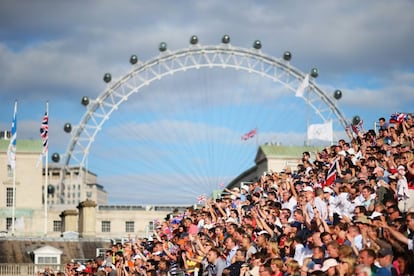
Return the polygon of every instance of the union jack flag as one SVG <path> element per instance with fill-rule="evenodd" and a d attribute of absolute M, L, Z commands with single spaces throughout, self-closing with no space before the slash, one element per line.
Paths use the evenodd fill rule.
<path fill-rule="evenodd" d="M 206 195 L 202 194 L 203 195 L 199 195 L 197 198 L 198 203 L 200 204 L 206 201 L 207 197 L 206 199 Z"/>
<path fill-rule="evenodd" d="M 257 133 L 257 129 L 256 128 L 252 130 L 241 136 L 241 140 L 247 140 L 254 137 Z"/>
<path fill-rule="evenodd" d="M 363 120 L 361 120 L 358 124 L 354 125 L 352 123 L 350 127 L 352 128 L 352 129 L 354 133 L 358 135 L 361 130 L 362 132 L 363 128 Z"/>
<path fill-rule="evenodd" d="M 392 123 L 401 123 L 405 120 L 407 120 L 407 114 L 401 113 L 395 112 L 397 113 L 391 114 L 389 122 Z"/>
<path fill-rule="evenodd" d="M 338 162 L 336 159 L 330 166 L 326 176 L 326 178 L 323 186 L 328 186 L 332 185 L 335 181 L 337 176 L 337 172 Z"/>
<path fill-rule="evenodd" d="M 43 149 L 42 154 L 44 155 L 47 153 L 48 149 L 48 115 L 46 111 L 45 114 L 42 120 L 40 131 L 40 135 L 42 140 L 43 145 Z"/>

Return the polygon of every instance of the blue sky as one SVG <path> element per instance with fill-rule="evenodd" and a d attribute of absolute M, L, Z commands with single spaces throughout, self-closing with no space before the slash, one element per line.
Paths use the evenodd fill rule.
<path fill-rule="evenodd" d="M 288 49 L 294 55 L 291 64 L 305 73 L 316 66 L 321 74 L 315 81 L 328 94 L 339 88 L 344 93 L 337 106 L 350 121 L 355 114 L 363 118 L 366 128 L 371 128 L 378 117 L 387 117 L 395 111 L 413 112 L 414 56 L 411 49 L 414 42 L 414 21 L 412 1 L 282 1 L 213 1 L 1 1 L 0 7 L 0 129 L 10 129 L 14 100 L 18 99 L 18 139 L 39 139 L 40 123 L 48 100 L 50 117 L 50 152 L 64 153 L 71 137 L 62 130 L 66 122 L 77 125 L 85 112 L 85 107 L 80 104 L 81 97 L 97 98 L 108 86 L 102 81 L 103 74 L 110 71 L 115 81 L 130 71 L 129 56 L 136 53 L 141 61 L 153 60 L 158 54 L 158 44 L 165 41 L 171 50 L 186 48 L 192 35 L 197 35 L 201 45 L 218 45 L 223 34 L 229 34 L 233 46 L 250 48 L 256 38 L 262 41 L 264 54 L 278 58 Z M 87 163 L 89 169 L 99 175 L 99 181 L 108 192 L 109 204 L 194 203 L 199 194 L 207 194 L 254 164 L 257 143 L 275 142 L 287 145 L 303 145 L 307 118 L 316 123 L 319 118 L 306 108 L 306 104 L 280 85 L 256 75 L 232 70 L 207 69 L 178 73 L 153 83 L 132 96 L 113 113 L 93 144 Z M 257 138 L 242 142 L 239 136 L 256 127 L 259 133 Z"/>

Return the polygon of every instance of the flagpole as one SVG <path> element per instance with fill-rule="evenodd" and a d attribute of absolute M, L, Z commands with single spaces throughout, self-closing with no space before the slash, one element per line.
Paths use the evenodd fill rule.
<path fill-rule="evenodd" d="M 16 202 L 16 168 L 14 165 L 13 174 L 13 199 L 12 216 L 12 236 L 14 236 L 15 232 L 15 220 L 16 214 L 15 216 Z"/>
<path fill-rule="evenodd" d="M 13 120 L 12 133 L 12 137 L 14 148 L 8 150 L 11 150 L 13 161 L 12 159 L 13 165 L 12 169 L 13 175 L 13 188 L 12 186 L 13 191 L 13 195 L 12 214 L 12 236 L 14 236 L 15 232 L 15 220 L 16 214 L 15 216 L 16 206 L 16 151 L 17 145 L 16 141 L 17 137 L 16 121 L 17 105 L 17 101 L 15 101 L 14 110 Z"/>
<path fill-rule="evenodd" d="M 309 142 L 308 131 L 310 122 L 309 107 L 309 93 L 307 93 L 306 104 L 306 119 L 307 117 L 306 122 L 306 146 L 309 146 Z"/>
<path fill-rule="evenodd" d="M 45 175 L 44 194 L 44 214 L 45 218 L 44 223 L 44 235 L 47 236 L 47 232 L 48 216 L 48 146 L 47 144 L 46 151 L 42 154 L 45 155 Z M 48 102 L 46 102 L 46 112 L 47 116 L 49 116 L 48 107 Z"/>

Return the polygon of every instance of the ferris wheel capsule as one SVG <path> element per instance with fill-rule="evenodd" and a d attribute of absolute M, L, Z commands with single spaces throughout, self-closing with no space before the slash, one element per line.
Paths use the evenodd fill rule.
<path fill-rule="evenodd" d="M 196 45 L 198 42 L 198 37 L 195 35 L 193 35 L 192 37 L 191 35 L 190 42 L 192 45 Z"/>
<path fill-rule="evenodd" d="M 257 50 L 261 49 L 262 45 L 260 40 L 255 40 L 253 44 L 253 48 L 257 49 Z"/>
<path fill-rule="evenodd" d="M 230 36 L 228 35 L 224 35 L 222 38 L 222 43 L 226 44 L 230 43 Z"/>

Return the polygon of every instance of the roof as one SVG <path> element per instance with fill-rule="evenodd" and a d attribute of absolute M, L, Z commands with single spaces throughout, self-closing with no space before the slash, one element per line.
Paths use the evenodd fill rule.
<path fill-rule="evenodd" d="M 286 160 L 292 159 L 296 160 L 301 158 L 303 152 L 307 151 L 312 154 L 316 150 L 321 150 L 317 147 L 305 146 L 286 146 L 274 145 L 261 145 L 258 149 L 255 159 L 256 165 L 248 169 L 232 180 L 227 186 L 227 188 L 233 187 L 239 183 L 240 179 L 242 179 L 247 175 L 249 175 L 257 169 L 257 164 L 265 160 L 276 159 L 288 159 Z"/>
<path fill-rule="evenodd" d="M 39 137 L 39 139 L 33 140 L 21 140 L 17 139 L 16 144 L 16 151 L 19 152 L 40 153 L 42 149 L 42 142 Z M 0 139 L 0 152 L 7 152 L 8 147 L 10 143 L 10 140 Z"/>
<path fill-rule="evenodd" d="M 263 153 L 266 157 L 267 159 L 272 158 L 279 158 L 277 159 L 286 158 L 296 158 L 296 159 L 301 157 L 303 152 L 307 151 L 311 153 L 313 153 L 316 149 L 320 149 L 316 147 L 306 146 L 283 146 L 267 145 L 263 145 L 259 147 L 259 149 L 256 158 L 258 157 L 260 153 Z"/>
<path fill-rule="evenodd" d="M 47 255 L 54 254 L 60 254 L 64 253 L 60 250 L 52 246 L 47 245 L 42 247 L 41 247 L 33 251 L 35 255 L 40 255 L 49 254 Z"/>
<path fill-rule="evenodd" d="M 9 238 L 5 239 L 0 239 L 0 252 L 7 252 L 7 254 L 0 254 L 0 263 L 33 263 L 33 255 L 36 250 L 44 250 L 44 246 L 53 248 L 51 249 L 61 251 L 61 262 L 66 263 L 78 258 L 84 258 L 91 259 L 96 257 L 96 248 L 110 248 L 112 242 L 104 240 L 79 240 L 69 241 L 62 239 L 58 240 L 49 238 L 32 238 L 28 239 L 16 238 Z"/>

